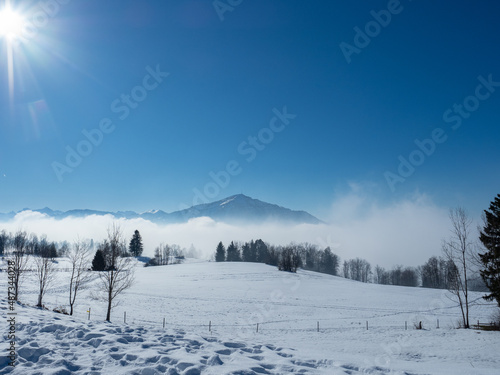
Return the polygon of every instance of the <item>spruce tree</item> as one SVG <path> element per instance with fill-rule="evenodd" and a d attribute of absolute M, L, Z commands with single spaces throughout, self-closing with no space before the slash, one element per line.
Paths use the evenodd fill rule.
<path fill-rule="evenodd" d="M 92 270 L 95 271 L 104 271 L 106 267 L 106 264 L 103 252 L 101 251 L 103 250 L 97 250 L 95 254 L 94 258 L 92 262 Z"/>
<path fill-rule="evenodd" d="M 333 255 L 329 246 L 323 252 L 321 256 L 321 272 L 333 275 L 335 274 L 334 263 Z"/>
<path fill-rule="evenodd" d="M 242 247 L 242 260 L 245 262 L 256 262 L 258 261 L 257 254 L 257 250 L 256 241 L 255 243 L 253 239 L 249 242 L 245 242 L 243 246 Z"/>
<path fill-rule="evenodd" d="M 138 230 L 135 230 L 129 245 L 129 251 L 132 255 L 133 256 L 137 257 L 142 255 L 143 249 L 142 238 Z"/>
<path fill-rule="evenodd" d="M 224 246 L 222 242 L 219 242 L 218 247 L 217 245 L 215 257 L 216 262 L 224 262 L 226 259 L 226 251 Z"/>
<path fill-rule="evenodd" d="M 242 247 L 242 261 L 245 262 L 250 262 L 251 257 L 250 252 L 250 246 L 248 242 L 245 242 Z"/>
<path fill-rule="evenodd" d="M 232 241 L 228 247 L 227 250 L 227 256 L 226 260 L 229 262 L 232 262 L 241 261 L 241 257 L 239 248 L 235 245 L 233 241 Z"/>
<path fill-rule="evenodd" d="M 255 261 L 261 263 L 266 263 L 266 265 L 269 261 L 269 253 L 267 245 L 260 239 L 259 239 L 255 241 L 255 254 L 256 258 Z"/>
<path fill-rule="evenodd" d="M 483 267 L 480 272 L 482 278 L 491 293 L 483 298 L 487 300 L 496 300 L 500 308 L 500 194 L 498 194 L 491 203 L 489 209 L 484 211 L 485 215 L 485 225 L 480 233 L 480 240 L 487 250 L 484 254 L 479 254 Z"/>

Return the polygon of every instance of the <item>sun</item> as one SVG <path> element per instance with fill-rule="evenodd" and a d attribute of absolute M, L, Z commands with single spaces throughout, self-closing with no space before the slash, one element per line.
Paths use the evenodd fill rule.
<path fill-rule="evenodd" d="M 9 40 L 13 40 L 20 37 L 22 33 L 25 21 L 21 14 L 18 13 L 8 6 L 7 6 L 0 10 L 0 38 L 6 38 Z"/>

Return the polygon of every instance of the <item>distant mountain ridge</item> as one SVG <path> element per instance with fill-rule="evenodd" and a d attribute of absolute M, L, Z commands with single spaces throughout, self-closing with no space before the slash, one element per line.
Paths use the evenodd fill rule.
<path fill-rule="evenodd" d="M 160 210 L 151 210 L 140 214 L 132 211 L 122 211 L 114 212 L 83 209 L 75 209 L 67 211 L 61 211 L 53 210 L 47 207 L 40 209 L 24 209 L 18 212 L 0 213 L 0 220 L 8 220 L 13 218 L 19 213 L 25 211 L 39 212 L 53 218 L 60 219 L 71 217 L 86 217 L 92 215 L 111 215 L 117 218 L 124 218 L 128 219 L 141 218 L 156 223 L 182 223 L 194 218 L 203 217 L 209 217 L 216 221 L 231 223 L 260 222 L 282 222 L 292 224 L 321 224 L 323 222 L 312 215 L 304 211 L 296 211 L 273 204 L 264 202 L 247 196 L 242 194 L 237 194 L 215 202 L 197 205 L 191 207 L 183 210 L 175 211 L 170 213 Z"/>

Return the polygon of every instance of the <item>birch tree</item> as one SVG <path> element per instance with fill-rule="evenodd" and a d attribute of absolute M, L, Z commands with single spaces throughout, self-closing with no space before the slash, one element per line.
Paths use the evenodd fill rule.
<path fill-rule="evenodd" d="M 473 273 L 472 267 L 475 255 L 473 251 L 474 245 L 471 235 L 471 230 L 472 220 L 463 208 L 456 208 L 451 210 L 449 215 L 452 226 L 450 238 L 443 242 L 442 250 L 446 260 L 452 264 L 452 271 L 449 280 L 449 285 L 448 289 L 458 303 L 461 311 L 463 326 L 465 328 L 470 328 L 469 321 L 469 309 L 470 305 L 469 294 L 469 285 L 470 277 Z"/>
<path fill-rule="evenodd" d="M 77 240 L 73 245 L 71 250 L 68 255 L 71 265 L 71 273 L 69 289 L 69 299 L 70 311 L 69 315 L 73 315 L 75 301 L 76 297 L 82 286 L 84 286 L 91 278 L 91 272 L 88 271 L 89 265 L 89 258 L 91 250 L 90 244 L 81 240 Z"/>
<path fill-rule="evenodd" d="M 134 279 L 134 272 L 132 266 L 132 262 L 131 258 L 121 256 L 124 249 L 126 249 L 121 230 L 116 224 L 108 229 L 109 256 L 106 258 L 109 262 L 105 271 L 99 272 L 100 284 L 100 289 L 96 298 L 105 301 L 107 305 L 106 321 L 110 321 L 111 313 L 112 309 L 117 306 L 117 297 L 125 290 L 132 286 Z"/>

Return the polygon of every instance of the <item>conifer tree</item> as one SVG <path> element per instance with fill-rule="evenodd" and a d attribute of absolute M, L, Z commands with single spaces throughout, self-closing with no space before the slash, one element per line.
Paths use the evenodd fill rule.
<path fill-rule="evenodd" d="M 269 255 L 268 246 L 260 239 L 259 239 L 255 241 L 255 253 L 256 259 L 254 260 L 260 263 L 266 263 L 266 265 L 269 261 Z"/>
<path fill-rule="evenodd" d="M 233 241 L 232 241 L 228 247 L 227 250 L 227 256 L 226 260 L 229 262 L 232 262 L 241 261 L 241 257 L 239 248 L 235 245 Z"/>
<path fill-rule="evenodd" d="M 103 250 L 97 250 L 95 254 L 94 258 L 92 262 L 92 270 L 95 271 L 104 271 L 106 267 L 106 264 L 103 252 L 101 251 Z"/>
<path fill-rule="evenodd" d="M 143 249 L 142 238 L 138 230 L 135 230 L 129 245 L 129 251 L 132 255 L 133 256 L 137 257 L 142 255 Z"/>
<path fill-rule="evenodd" d="M 491 203 L 489 209 L 484 211 L 485 215 L 485 224 L 482 231 L 480 233 L 480 240 L 487 250 L 484 254 L 479 254 L 481 262 L 484 268 L 480 270 L 481 276 L 491 293 L 483 298 L 487 300 L 496 300 L 500 308 L 500 194 L 498 194 Z"/>
<path fill-rule="evenodd" d="M 219 242 L 218 247 L 217 245 L 215 257 L 216 262 L 224 262 L 226 259 L 226 251 L 224 246 L 222 242 Z"/>

